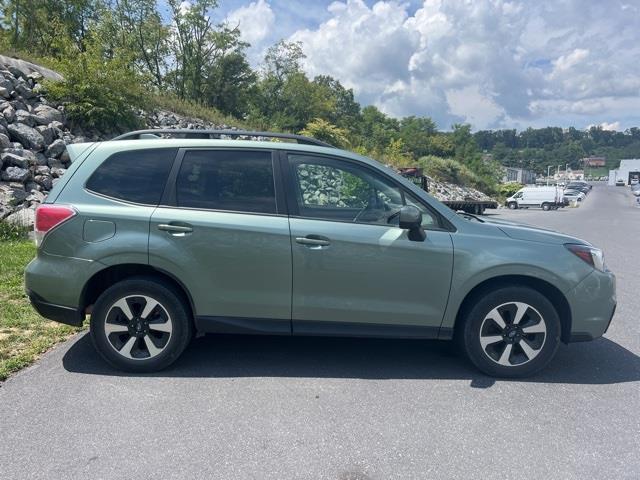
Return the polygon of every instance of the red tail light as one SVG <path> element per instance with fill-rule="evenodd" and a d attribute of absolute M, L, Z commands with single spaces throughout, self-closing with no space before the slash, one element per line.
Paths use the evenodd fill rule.
<path fill-rule="evenodd" d="M 42 204 L 37 207 L 35 215 L 35 235 L 36 245 L 39 245 L 47 232 L 76 215 L 77 213 L 73 207 L 66 205 L 46 204 Z"/>

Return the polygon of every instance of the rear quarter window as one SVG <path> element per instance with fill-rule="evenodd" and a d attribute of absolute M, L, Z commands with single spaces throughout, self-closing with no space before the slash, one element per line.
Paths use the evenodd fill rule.
<path fill-rule="evenodd" d="M 95 171 L 86 183 L 86 188 L 90 191 L 107 196 L 135 203 L 154 205 L 159 203 L 171 168 L 178 149 L 148 149 L 146 150 L 134 150 L 115 153 L 106 159 Z"/>

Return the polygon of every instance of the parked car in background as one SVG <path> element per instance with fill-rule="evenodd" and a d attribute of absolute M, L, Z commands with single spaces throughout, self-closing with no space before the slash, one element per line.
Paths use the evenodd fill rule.
<path fill-rule="evenodd" d="M 546 211 L 559 208 L 564 205 L 563 190 L 556 186 L 538 186 L 536 187 L 524 187 L 506 200 L 506 206 L 511 209 L 539 207 Z"/>
<path fill-rule="evenodd" d="M 569 182 L 566 186 L 567 189 L 575 189 L 588 192 L 592 189 L 592 185 L 591 185 L 585 181 L 571 181 L 573 182 Z"/>
<path fill-rule="evenodd" d="M 561 342 L 586 341 L 602 336 L 616 311 L 615 277 L 605 266 L 603 252 L 584 240 L 551 231 L 457 213 L 408 180 L 375 161 L 310 138 L 276 133 L 198 130 L 194 139 L 192 130 L 135 131 L 107 142 L 68 145 L 73 164 L 36 210 L 35 233 L 38 254 L 25 271 L 25 287 L 32 304 L 46 318 L 79 326 L 90 313 L 90 336 L 97 351 L 109 364 L 126 371 L 147 372 L 163 369 L 179 358 L 195 332 L 454 339 L 476 367 L 489 375 L 511 377 L 530 375 L 545 366 L 554 356 Z M 539 189 L 540 203 L 557 203 L 557 190 Z M 289 142 L 233 140 L 234 136 L 285 139 Z"/>
<path fill-rule="evenodd" d="M 571 200 L 575 200 L 579 202 L 580 202 L 585 198 L 585 194 L 581 192 L 574 190 L 565 190 L 564 193 L 565 204 L 569 204 L 567 202 Z"/>
<path fill-rule="evenodd" d="M 625 181 L 622 179 L 618 179 L 617 181 L 616 179 L 615 185 L 618 186 L 625 186 Z"/>

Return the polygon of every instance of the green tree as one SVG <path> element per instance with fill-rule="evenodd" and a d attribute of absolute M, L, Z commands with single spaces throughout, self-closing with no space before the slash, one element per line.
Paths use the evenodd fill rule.
<path fill-rule="evenodd" d="M 304 129 L 300 131 L 300 134 L 321 140 L 337 147 L 346 148 L 349 146 L 349 141 L 347 137 L 347 131 L 336 126 L 320 118 L 316 118 L 309 122 Z"/>
<path fill-rule="evenodd" d="M 204 88 L 204 102 L 208 105 L 212 106 L 224 113 L 239 118 L 243 118 L 248 114 L 251 98 L 256 92 L 256 85 L 257 75 L 251 68 L 242 49 L 236 49 L 225 54 L 209 67 Z"/>
<path fill-rule="evenodd" d="M 417 158 L 424 156 L 431 153 L 431 137 L 437 133 L 436 125 L 430 118 L 426 117 L 409 116 L 401 119 L 399 126 L 399 137 L 408 150 Z"/>
<path fill-rule="evenodd" d="M 102 133 L 118 132 L 140 126 L 135 110 L 146 105 L 146 95 L 135 72 L 131 68 L 131 61 L 123 54 L 110 59 L 103 57 L 100 41 L 87 41 L 85 50 L 63 60 L 59 64 L 64 80 L 60 82 L 50 82 L 46 84 L 47 92 L 51 99 L 65 104 L 65 113 L 72 125 L 88 130 L 95 129 Z"/>
<path fill-rule="evenodd" d="M 166 25 L 157 9 L 156 0 L 114 0 L 113 11 L 104 12 L 102 20 L 103 28 L 108 24 L 111 35 L 110 39 L 104 37 L 105 43 L 110 41 L 121 51 L 125 50 L 130 53 L 138 71 L 150 78 L 153 85 L 158 89 L 163 88 L 166 71 L 170 45 L 170 28 Z"/>

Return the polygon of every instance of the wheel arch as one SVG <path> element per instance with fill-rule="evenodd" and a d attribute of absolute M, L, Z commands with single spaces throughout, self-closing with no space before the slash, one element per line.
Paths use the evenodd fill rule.
<path fill-rule="evenodd" d="M 523 275 L 502 275 L 484 280 L 469 291 L 464 298 L 459 307 L 455 318 L 454 329 L 454 335 L 458 334 L 459 330 L 463 323 L 465 315 L 469 310 L 478 298 L 490 291 L 503 287 L 510 286 L 523 286 L 531 288 L 537 291 L 549 299 L 556 310 L 560 319 L 561 325 L 561 339 L 564 343 L 568 343 L 571 335 L 572 316 L 570 306 L 564 294 L 556 287 L 550 283 L 539 278 Z"/>
<path fill-rule="evenodd" d="M 83 288 L 80 300 L 80 308 L 82 312 L 91 313 L 91 308 L 101 294 L 108 288 L 116 283 L 129 278 L 142 276 L 151 277 L 161 281 L 170 287 L 182 298 L 189 310 L 192 320 L 195 314 L 195 307 L 191 296 L 188 290 L 182 282 L 169 273 L 146 264 L 127 263 L 110 266 L 95 273 L 86 283 Z"/>

